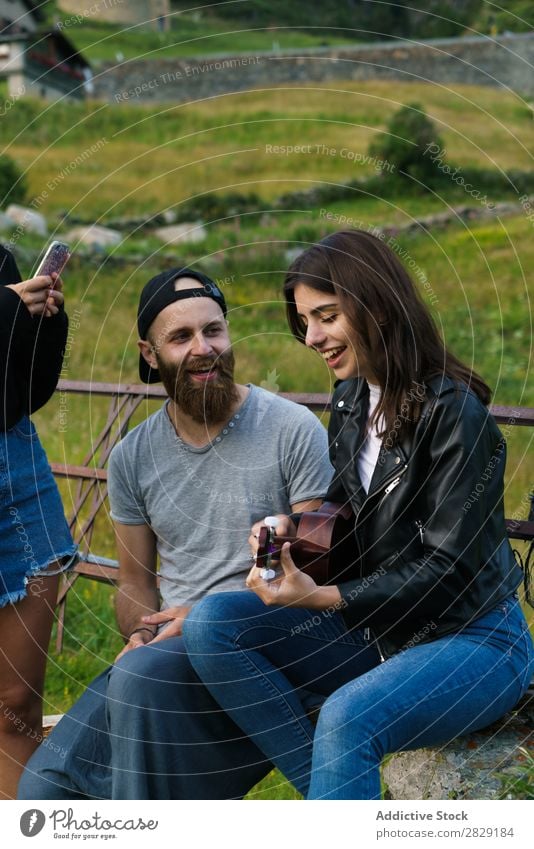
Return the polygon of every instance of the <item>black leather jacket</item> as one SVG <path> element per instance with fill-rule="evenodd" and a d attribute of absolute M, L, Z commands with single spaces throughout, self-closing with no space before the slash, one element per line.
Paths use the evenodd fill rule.
<path fill-rule="evenodd" d="M 427 383 L 422 416 L 412 435 L 395 442 L 385 436 L 367 495 L 362 487 L 357 468 L 357 457 L 368 414 L 369 390 L 363 378 L 340 382 L 335 389 L 329 430 L 331 459 L 337 473 L 325 499 L 351 504 L 354 512 L 357 567 L 361 577 L 338 584 L 345 606 L 341 611 L 349 627 L 363 628 L 368 639 L 375 640 L 383 659 L 404 648 L 457 631 L 513 593 L 522 580 L 522 572 L 517 564 L 506 534 L 503 503 L 503 481 L 506 451 L 505 441 L 489 411 L 466 386 L 455 384 L 448 378 L 437 378 Z"/>

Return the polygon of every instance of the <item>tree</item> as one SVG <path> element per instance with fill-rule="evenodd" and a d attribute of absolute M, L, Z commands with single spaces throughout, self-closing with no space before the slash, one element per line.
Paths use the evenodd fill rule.
<path fill-rule="evenodd" d="M 6 155 L 0 155 L 0 207 L 4 207 L 11 203 L 22 203 L 26 199 L 27 193 L 27 188 L 26 181 L 13 159 Z"/>
<path fill-rule="evenodd" d="M 420 104 L 412 103 L 404 106 L 393 115 L 387 127 L 387 131 L 373 140 L 369 148 L 369 154 L 384 160 L 382 175 L 395 174 L 406 179 L 415 179 L 427 186 L 435 183 L 440 174 L 436 162 L 439 151 L 443 151 L 443 143 L 435 125 Z"/>

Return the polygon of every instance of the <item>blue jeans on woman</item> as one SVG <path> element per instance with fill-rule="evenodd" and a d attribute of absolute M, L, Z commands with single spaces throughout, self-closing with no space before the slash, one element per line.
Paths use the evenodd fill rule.
<path fill-rule="evenodd" d="M 65 518 L 60 495 L 47 459 L 33 423 L 26 415 L 14 426 L 0 435 L 0 608 L 20 601 L 26 596 L 29 589 L 32 594 L 39 595 L 43 585 L 35 579 L 29 586 L 29 579 L 45 575 L 50 576 L 65 571 L 75 563 L 77 547 L 73 541 Z M 48 567 L 59 562 L 52 572 Z"/>
<path fill-rule="evenodd" d="M 252 592 L 212 594 L 195 606 L 184 624 L 184 638 L 191 663 L 216 701 L 305 797 L 312 799 L 380 799 L 380 763 L 387 753 L 445 744 L 458 736 L 487 726 L 513 708 L 526 690 L 534 671 L 534 649 L 525 619 L 515 594 L 457 633 L 407 648 L 382 663 L 374 646 L 365 641 L 362 630 L 348 631 L 341 614 L 296 608 L 268 607 Z M 325 697 L 315 731 L 302 701 L 305 690 Z"/>

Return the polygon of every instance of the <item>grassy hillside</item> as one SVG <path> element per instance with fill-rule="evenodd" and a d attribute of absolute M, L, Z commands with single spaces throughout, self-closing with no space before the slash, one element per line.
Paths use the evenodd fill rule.
<path fill-rule="evenodd" d="M 328 390 L 326 369 L 288 338 L 278 293 L 283 271 L 287 267 L 286 250 L 311 242 L 347 221 L 349 226 L 373 227 L 389 222 L 401 226 L 432 212 L 446 211 L 454 204 L 477 206 L 477 201 L 452 182 L 439 193 L 408 194 L 389 198 L 361 195 L 319 206 L 306 202 L 288 210 L 270 211 L 270 202 L 283 192 L 323 184 L 337 184 L 373 172 L 377 163 L 365 155 L 371 138 L 384 130 L 389 116 L 400 104 L 419 100 L 437 124 L 451 160 L 460 168 L 475 165 L 498 169 L 531 168 L 532 122 L 529 111 L 518 96 L 486 88 L 396 84 L 377 82 L 297 87 L 227 96 L 213 102 L 156 108 L 97 104 L 49 104 L 28 100 L 19 100 L 0 122 L 0 149 L 14 156 L 26 173 L 35 207 L 47 215 L 52 227 L 63 213 L 105 223 L 121 215 L 153 215 L 205 192 L 254 191 L 265 204 L 259 212 L 207 222 L 207 241 L 172 249 L 156 240 L 148 230 L 125 231 L 122 245 L 101 255 L 101 265 L 74 260 L 65 279 L 70 309 L 79 309 L 81 316 L 68 364 L 70 378 L 136 380 L 135 311 L 140 286 L 172 256 L 196 260 L 226 285 L 241 378 L 261 382 L 275 369 L 281 390 Z M 534 404 L 528 385 L 531 331 L 526 269 L 533 260 L 532 226 L 525 213 L 489 223 L 456 226 L 413 237 L 399 236 L 399 244 L 427 277 L 434 297 L 431 306 L 450 346 L 492 381 L 497 403 Z M 79 411 L 67 436 L 66 455 L 81 457 L 90 438 L 86 417 Z M 65 450 L 55 440 L 53 416 L 46 410 L 42 424 L 52 455 Z M 43 240 L 15 233 L 15 248 L 40 247 Z M 279 152 L 283 146 L 301 145 L 301 152 Z M 525 471 L 516 492 L 527 486 Z M 128 256 L 142 256 L 145 260 L 128 263 Z"/>
<path fill-rule="evenodd" d="M 479 9 L 472 22 L 472 28 L 483 33 L 524 32 L 528 32 L 534 28 L 534 3 L 530 0 L 507 0 L 506 4 L 498 4 L 484 0 L 480 5 Z"/>
<path fill-rule="evenodd" d="M 435 243 L 423 236 L 402 242 L 419 267 L 428 271 L 438 300 L 433 309 L 450 346 L 465 359 L 473 361 L 496 389 L 496 398 L 503 403 L 534 403 L 532 393 L 525 392 L 530 353 L 530 331 L 524 315 L 528 299 L 523 270 L 532 264 L 534 251 L 529 225 L 519 216 L 502 224 L 474 227 L 470 233 L 460 226 L 436 237 Z M 238 379 L 260 383 L 275 378 L 281 390 L 331 390 L 331 376 L 321 360 L 297 344 L 287 333 L 279 291 L 285 262 L 282 253 L 257 241 L 258 251 L 254 260 L 238 246 L 227 254 L 220 276 L 228 281 L 225 291 L 230 307 L 230 325 L 238 361 Z M 135 310 L 139 289 L 156 267 L 151 265 L 141 271 L 132 267 L 113 271 L 105 267 L 96 273 L 75 260 L 66 280 L 71 312 L 79 311 L 80 328 L 74 332 L 68 367 L 68 378 L 137 380 L 137 352 L 135 344 Z M 112 590 L 81 579 L 70 592 L 64 648 L 60 655 L 51 647 L 46 689 L 46 713 L 58 713 L 68 708 L 90 680 L 111 662 L 122 645 L 114 620 Z M 66 433 L 59 433 L 59 401 L 56 397 L 35 419 L 51 459 L 79 462 L 105 421 L 106 404 L 93 397 L 89 400 L 68 396 Z M 526 518 L 525 496 L 532 484 L 528 461 L 533 435 L 528 428 L 506 429 L 509 446 L 505 495 L 507 515 Z M 275 772 L 252 793 L 252 798 L 296 799 L 298 794 Z M 105 556 L 114 556 L 111 522 L 104 513 L 97 527 L 93 551 Z M 62 490 L 67 513 L 72 509 L 73 488 L 64 483 Z M 154 407 L 142 408 L 137 418 L 145 417 Z M 521 260 L 511 258 L 516 251 Z"/>
<path fill-rule="evenodd" d="M 438 125 L 450 158 L 461 169 L 473 165 L 497 169 L 532 168 L 532 117 L 520 97 L 501 91 L 454 86 L 377 83 L 305 86 L 224 96 L 212 102 L 159 108 L 98 104 L 51 104 L 19 100 L 0 122 L 0 151 L 13 155 L 27 174 L 34 206 L 46 215 L 53 228 L 65 214 L 106 223 L 120 216 L 153 215 L 206 192 L 256 192 L 261 211 L 206 223 L 207 241 L 173 250 L 157 241 L 149 230 L 125 230 L 122 244 L 90 263 L 76 254 L 64 278 L 69 312 L 77 314 L 64 375 L 71 379 L 137 381 L 135 314 L 140 288 L 175 255 L 206 267 L 223 287 L 231 310 L 229 318 L 238 362 L 238 379 L 252 382 L 275 381 L 281 391 L 329 391 L 331 376 L 323 362 L 291 340 L 285 322 L 279 287 L 288 262 L 286 253 L 339 228 L 341 222 L 366 228 L 391 223 L 401 226 L 429 213 L 446 211 L 455 205 L 477 206 L 477 201 L 452 182 L 437 193 L 409 193 L 388 197 L 358 195 L 320 206 L 304 200 L 293 209 L 272 211 L 272 201 L 284 192 L 373 174 L 377 164 L 365 156 L 372 136 L 384 131 L 388 118 L 402 103 L 420 101 Z M 399 234 L 398 245 L 431 286 L 422 289 L 451 349 L 476 367 L 494 387 L 496 403 L 534 405 L 530 370 L 532 330 L 528 272 L 534 261 L 532 222 L 520 210 L 515 215 L 482 223 L 456 224 L 411 236 Z M 61 713 L 117 652 L 121 643 L 114 624 L 112 594 L 107 588 L 79 580 L 70 596 L 64 652 L 60 656 L 52 649 L 47 685 L 46 713 Z M 97 399 L 68 398 L 66 432 L 59 432 L 59 398 L 35 417 L 51 460 L 80 462 L 103 423 L 106 407 Z M 507 515 L 526 516 L 525 496 L 532 484 L 526 457 L 533 438 L 528 428 L 510 429 L 506 495 Z M 100 521 L 94 550 L 109 557 L 115 554 L 110 523 L 105 514 Z M 5 242 L 12 234 L 16 251 L 41 248 L 42 238 L 5 233 Z M 275 775 L 268 793 L 291 797 L 292 792 Z M 67 513 L 72 509 L 73 493 L 67 484 L 62 487 Z M 309 145 L 310 151 L 276 152 L 275 147 Z M 29 262 L 21 262 L 23 272 L 30 273 Z M 512 188 L 506 197 L 518 201 Z"/>
<path fill-rule="evenodd" d="M 234 4 L 233 16 L 228 7 L 233 4 L 212 4 L 203 9 L 199 3 L 194 7 L 189 3 L 173 3 L 167 31 L 160 32 L 143 24 L 111 24 L 96 20 L 90 6 L 80 17 L 58 10 L 55 0 L 47 2 L 47 19 L 50 24 L 59 23 L 64 33 L 78 50 L 97 68 L 100 63 L 133 58 L 168 58 L 186 56 L 302 48 L 351 43 L 359 38 L 360 34 L 349 29 L 342 31 L 333 29 L 331 16 L 317 15 L 317 10 L 308 4 L 304 14 L 292 4 L 284 3 L 266 22 L 256 15 L 256 3 Z M 310 25 L 305 32 L 302 25 L 304 19 Z"/>
<path fill-rule="evenodd" d="M 374 81 L 296 86 L 220 96 L 216 101 L 146 107 L 100 103 L 43 103 L 26 99 L 18 101 L 0 122 L 0 151 L 13 156 L 27 175 L 31 197 L 39 210 L 52 217 L 65 209 L 88 220 L 154 212 L 174 206 L 201 193 L 233 190 L 254 191 L 267 201 L 287 190 L 309 187 L 318 181 L 338 183 L 373 173 L 377 165 L 365 155 L 372 137 L 384 130 L 390 115 L 406 102 L 420 101 L 433 119 L 455 164 L 462 166 L 473 165 L 501 169 L 532 167 L 532 112 L 517 95 L 488 88 L 401 83 Z M 302 145 L 300 151 L 288 155 L 279 152 L 282 146 Z M 470 199 L 451 183 L 450 189 L 461 201 Z"/>
<path fill-rule="evenodd" d="M 450 347 L 477 367 L 491 383 L 501 404 L 534 404 L 532 391 L 526 392 L 532 336 L 525 316 L 528 300 L 524 269 L 531 266 L 534 256 L 530 225 L 518 216 L 503 223 L 473 227 L 470 232 L 459 226 L 432 239 L 422 236 L 401 242 L 420 268 L 428 272 L 437 301 L 432 307 Z M 256 234 L 256 254 L 252 259 L 249 245 L 228 250 L 218 278 L 227 281 L 225 291 L 230 307 L 230 325 L 238 362 L 238 380 L 259 383 L 275 379 L 281 390 L 330 391 L 332 377 L 320 359 L 297 344 L 287 333 L 280 295 L 280 283 L 286 262 L 281 250 L 285 243 L 266 245 Z M 135 309 L 140 288 L 157 267 L 152 261 L 145 269 L 126 267 L 119 271 L 104 267 L 96 272 L 75 259 L 66 280 L 71 313 L 78 311 L 80 326 L 73 334 L 67 377 L 77 379 L 137 381 L 137 350 L 135 344 Z M 112 590 L 81 579 L 70 592 L 64 648 L 60 655 L 51 647 L 46 690 L 46 713 L 63 712 L 83 691 L 89 680 L 111 662 L 122 645 L 114 620 Z M 104 423 L 107 403 L 68 396 L 66 433 L 59 433 L 59 398 L 55 398 L 35 419 L 51 459 L 79 462 Z M 532 431 L 525 428 L 506 428 L 509 449 L 505 495 L 507 515 L 526 518 L 526 496 L 532 482 L 528 459 L 532 443 Z M 294 790 L 275 772 L 254 791 L 253 798 L 297 798 Z M 105 556 L 115 556 L 110 518 L 103 514 L 97 527 L 93 551 Z M 64 483 L 62 491 L 67 512 L 72 509 L 73 487 Z M 153 405 L 140 411 L 137 418 L 145 417 L 154 409 Z M 280 239 L 283 222 L 278 222 Z"/>
<path fill-rule="evenodd" d="M 301 48 L 320 47 L 350 43 L 357 40 L 352 32 L 347 34 L 325 31 L 303 31 L 293 28 L 266 28 L 252 25 L 250 21 L 244 20 L 238 24 L 215 20 L 199 20 L 185 15 L 173 20 L 170 31 L 161 33 L 136 25 L 121 26 L 94 22 L 86 22 L 65 32 L 77 49 L 97 70 L 101 63 L 143 58 L 154 59 L 243 53 L 273 51 Z"/>
<path fill-rule="evenodd" d="M 294 0 L 290 4 L 283 0 L 249 0 L 233 3 L 196 3 L 193 9 L 190 2 L 173 0 L 169 31 L 159 33 L 139 25 L 118 26 L 95 21 L 90 6 L 82 20 L 58 10 L 55 0 L 45 3 L 49 22 L 61 21 L 65 27 L 64 32 L 76 47 L 94 64 L 123 58 L 184 56 L 300 48 L 392 38 L 427 38 L 527 30 L 534 26 L 534 4 L 529 0 L 512 0 L 504 8 L 479 0 L 432 0 L 422 3 L 374 4 L 359 0 L 348 3 L 325 0 L 319 4 L 311 4 L 305 0 Z"/>

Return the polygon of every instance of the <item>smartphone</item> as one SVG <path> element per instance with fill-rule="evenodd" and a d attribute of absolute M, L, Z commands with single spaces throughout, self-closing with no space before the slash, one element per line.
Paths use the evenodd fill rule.
<path fill-rule="evenodd" d="M 58 241 L 53 241 L 47 249 L 45 254 L 36 271 L 34 276 L 49 275 L 54 272 L 61 273 L 71 255 L 70 247 L 65 243 Z"/>

